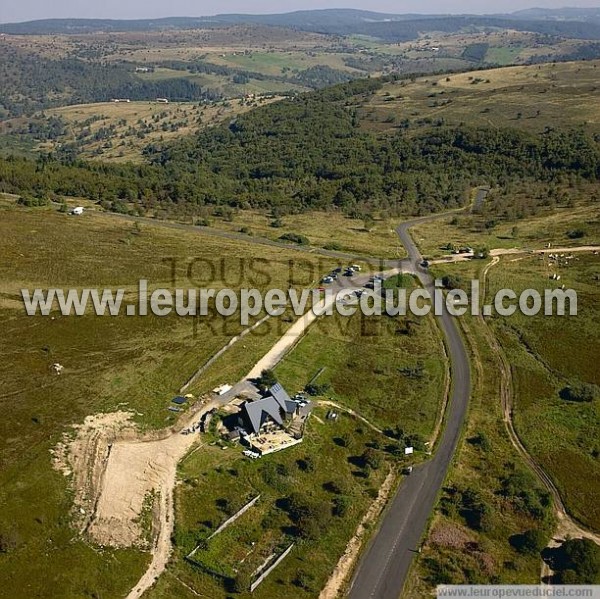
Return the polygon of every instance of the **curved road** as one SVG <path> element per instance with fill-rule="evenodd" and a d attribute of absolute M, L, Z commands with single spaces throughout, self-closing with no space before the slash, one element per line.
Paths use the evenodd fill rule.
<path fill-rule="evenodd" d="M 363 556 L 354 575 L 348 597 L 352 599 L 399 599 L 415 552 L 419 546 L 459 441 L 466 415 L 471 387 L 469 361 L 464 342 L 453 317 L 445 312 L 438 320 L 446 341 L 453 385 L 447 411 L 445 426 L 433 458 L 427 462 L 414 468 L 412 474 L 406 478 L 387 509 L 379 529 Z M 448 215 L 435 215 L 401 224 L 396 230 L 409 255 L 408 261 L 423 285 L 433 295 L 433 278 L 419 265 L 423 259 L 408 231 L 414 225 Z"/>
<path fill-rule="evenodd" d="M 459 441 L 467 410 L 470 391 L 470 379 L 469 362 L 464 344 L 453 317 L 445 313 L 439 319 L 440 326 L 444 334 L 450 361 L 451 374 L 453 385 L 446 415 L 446 422 L 434 456 L 431 460 L 415 468 L 410 476 L 406 479 L 388 507 L 378 532 L 372 540 L 355 573 L 349 593 L 349 599 L 399 599 L 415 552 L 420 543 Z M 416 274 L 424 287 L 433 292 L 433 281 L 431 276 L 419 266 L 423 259 L 408 231 L 412 226 L 429 221 L 447 217 L 447 212 L 417 219 L 402 224 L 397 228 L 397 232 L 408 253 L 408 258 L 400 261 L 384 260 L 377 261 L 380 269 L 399 267 L 401 272 Z M 195 229 L 218 237 L 241 238 L 239 234 L 207 229 L 176 223 L 158 222 L 150 219 L 105 213 L 116 218 L 146 222 L 178 229 Z M 310 248 L 313 252 L 341 259 L 358 259 L 373 262 L 377 259 L 362 256 L 352 256 L 346 253 Z M 284 244 L 267 239 L 243 239 L 247 241 L 280 247 Z M 475 203 L 481 202 L 487 194 L 486 190 L 479 189 Z M 304 247 L 285 245 L 286 249 L 306 251 Z"/>

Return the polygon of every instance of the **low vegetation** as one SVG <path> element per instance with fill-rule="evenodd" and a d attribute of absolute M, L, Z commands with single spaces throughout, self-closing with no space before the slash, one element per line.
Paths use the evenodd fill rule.
<path fill-rule="evenodd" d="M 172 317 L 62 317 L 56 312 L 50 317 L 26 317 L 20 297 L 20 288 L 125 287 L 127 300 L 135 301 L 138 280 L 146 277 L 152 287 L 214 285 L 284 285 L 290 260 L 303 258 L 296 271 L 303 273 L 313 258 L 234 241 L 217 240 L 194 233 L 119 221 L 88 213 L 78 219 L 46 208 L 15 207 L 14 199 L 2 200 L 0 244 L 3 259 L 0 269 L 0 327 L 3 337 L 20 341 L 2 345 L 2 399 L 9 407 L 10 417 L 2 419 L 0 458 L 0 564 L 5 593 L 14 598 L 48 594 L 48 581 L 52 579 L 52 594 L 63 599 L 102 596 L 121 597 L 132 587 L 148 564 L 148 554 L 134 549 L 118 550 L 91 548 L 71 526 L 72 503 L 67 478 L 53 469 L 51 450 L 71 426 L 98 412 L 131 411 L 142 428 L 160 428 L 173 424 L 175 415 L 167 409 L 183 383 L 211 356 L 240 330 L 239 319 L 191 319 Z M 198 382 L 192 390 L 201 394 L 221 383 L 240 379 L 285 330 L 286 322 L 262 326 L 248 342 L 234 346 Z M 269 263 L 268 278 L 252 269 L 251 260 Z M 201 260 L 211 260 L 216 269 L 213 278 Z M 65 369 L 57 376 L 51 366 L 59 362 Z"/>
<path fill-rule="evenodd" d="M 185 460 L 181 467 L 182 484 L 177 489 L 178 512 L 175 537 L 176 557 L 170 570 L 174 576 L 162 576 L 148 597 L 156 599 L 187 593 L 186 587 L 218 599 L 231 596 L 267 598 L 285 592 L 299 598 L 315 597 L 325 582 L 387 474 L 390 461 L 395 469 L 398 463 L 385 446 L 394 443 L 353 417 L 343 414 L 335 421 L 325 420 L 327 410 L 317 409 L 309 421 L 303 444 L 255 461 L 242 457 L 239 445 L 221 449 L 218 444 L 209 444 Z M 249 583 L 257 577 L 253 573 L 273 554 L 278 555 L 292 543 L 296 544 L 291 553 L 252 595 L 248 592 Z M 226 530 L 209 541 L 208 536 L 226 519 L 249 500 L 260 495 L 260 501 Z M 190 560 L 182 559 L 198 545 L 198 550 Z M 341 438 L 352 439 L 347 445 L 339 442 Z"/>

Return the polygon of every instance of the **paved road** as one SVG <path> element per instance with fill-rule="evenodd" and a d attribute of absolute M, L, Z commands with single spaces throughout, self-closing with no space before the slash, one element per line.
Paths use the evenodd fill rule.
<path fill-rule="evenodd" d="M 429 461 L 415 468 L 412 474 L 406 479 L 388 507 L 379 531 L 371 542 L 356 571 L 349 594 L 349 599 L 399 599 L 416 549 L 421 541 L 458 443 L 467 411 L 470 389 L 469 361 L 463 341 L 453 318 L 446 313 L 438 319 L 448 347 L 453 384 L 445 427 L 433 458 Z M 397 232 L 408 253 L 409 258 L 401 261 L 375 260 L 343 253 L 312 248 L 313 252 L 344 260 L 359 259 L 373 261 L 381 270 L 394 266 L 403 272 L 416 273 L 423 285 L 432 291 L 433 281 L 429 274 L 418 266 L 423 259 L 408 231 L 413 225 L 447 217 L 447 213 L 428 216 L 398 226 Z M 240 239 L 242 235 L 175 223 L 170 223 L 107 213 L 112 216 L 156 224 L 176 229 L 197 229 L 206 234 L 227 238 Z M 249 242 L 282 247 L 281 243 L 262 238 L 243 238 Z M 480 205 L 487 194 L 487 190 L 479 189 L 474 205 Z M 303 246 L 287 246 L 287 249 L 307 251 Z M 359 281 L 345 283 L 349 287 L 354 287 Z"/>
<path fill-rule="evenodd" d="M 470 375 L 468 355 L 456 322 L 447 312 L 438 320 L 445 337 L 450 360 L 451 374 L 453 383 L 445 425 L 433 458 L 429 461 L 415 468 L 412 474 L 406 478 L 387 509 L 378 531 L 361 559 L 352 581 L 349 599 L 399 599 L 415 552 L 419 546 L 459 441 L 467 410 L 470 392 Z M 444 216 L 434 215 L 399 225 L 397 232 L 408 253 L 411 266 L 416 272 L 422 284 L 432 292 L 433 278 L 423 269 L 419 267 L 422 257 L 409 233 L 410 226 Z"/>

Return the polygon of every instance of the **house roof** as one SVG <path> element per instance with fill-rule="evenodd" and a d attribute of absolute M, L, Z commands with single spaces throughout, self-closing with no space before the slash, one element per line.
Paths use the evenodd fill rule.
<path fill-rule="evenodd" d="M 263 425 L 269 417 L 282 427 L 283 421 L 280 404 L 272 397 L 268 397 L 257 401 L 244 403 L 243 410 L 247 417 L 254 433 L 258 434 Z"/>
<path fill-rule="evenodd" d="M 276 399 L 281 402 L 291 399 L 283 387 L 280 383 L 275 383 L 269 390 L 270 394 Z"/>
<path fill-rule="evenodd" d="M 269 390 L 270 393 L 285 413 L 292 414 L 296 411 L 296 404 L 291 399 L 288 394 L 280 383 L 275 383 Z"/>
<path fill-rule="evenodd" d="M 280 406 L 283 411 L 287 414 L 294 414 L 296 411 L 296 402 L 292 401 L 286 390 L 282 387 L 280 383 L 277 383 L 271 387 L 269 391 L 275 400 Z"/>
<path fill-rule="evenodd" d="M 247 402 L 243 406 L 242 411 L 252 430 L 255 434 L 259 433 L 261 428 L 269 418 L 279 425 L 283 427 L 285 415 L 295 414 L 297 407 L 296 403 L 292 400 L 281 384 L 277 383 L 269 389 L 270 395 L 257 401 Z"/>

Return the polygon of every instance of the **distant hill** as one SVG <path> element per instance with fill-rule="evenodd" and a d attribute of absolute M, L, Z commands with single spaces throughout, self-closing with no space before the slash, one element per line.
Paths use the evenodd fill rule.
<path fill-rule="evenodd" d="M 587 21 L 592 20 L 600 22 L 600 7 L 596 8 L 580 8 L 572 7 L 570 8 L 551 9 L 543 8 L 536 8 L 526 9 L 514 12 L 511 16 L 518 18 L 531 19 L 563 20 L 574 20 Z"/>
<path fill-rule="evenodd" d="M 226 25 L 247 24 L 282 27 L 317 33 L 340 35 L 362 34 L 392 42 L 413 40 L 422 33 L 437 31 L 452 33 L 475 28 L 508 28 L 568 38 L 583 39 L 600 39 L 600 9 L 562 9 L 554 11 L 542 9 L 532 9 L 508 15 L 398 15 L 348 9 L 328 9 L 264 15 L 228 14 L 206 17 L 175 17 L 159 19 L 123 20 L 97 19 L 53 19 L 0 25 L 0 32 L 10 34 L 76 34 L 100 32 L 148 31 L 221 27 Z"/>

